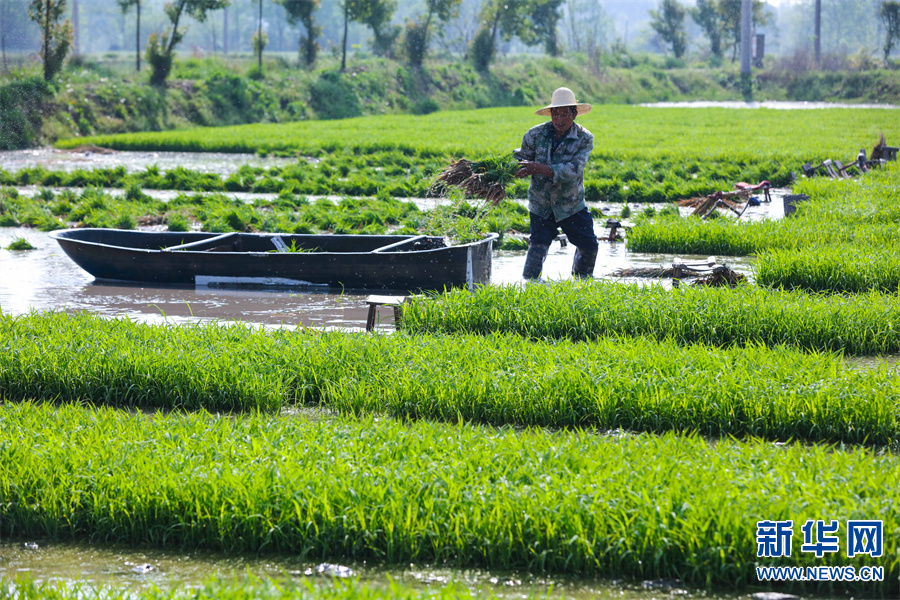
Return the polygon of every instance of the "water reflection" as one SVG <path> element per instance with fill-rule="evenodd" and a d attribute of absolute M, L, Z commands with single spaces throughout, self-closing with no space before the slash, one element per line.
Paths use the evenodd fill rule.
<path fill-rule="evenodd" d="M 330 585 L 332 578 L 348 574 L 373 587 L 388 587 L 392 581 L 418 589 L 435 589 L 451 584 L 469 589 L 475 597 L 489 593 L 501 598 L 517 598 L 528 597 L 580 599 L 616 598 L 623 600 L 648 600 L 656 598 L 753 599 L 752 594 L 719 594 L 693 589 L 676 580 L 629 581 L 582 578 L 538 576 L 522 573 L 413 565 L 402 567 L 350 562 L 335 564 L 312 563 L 292 555 L 233 555 L 199 551 L 189 552 L 79 543 L 38 542 L 0 542 L 0 577 L 15 578 L 25 576 L 35 581 L 76 581 L 95 586 L 135 589 L 155 586 L 164 590 L 176 587 L 198 586 L 214 575 L 230 582 L 251 574 L 280 581 L 309 579 L 315 585 Z"/>

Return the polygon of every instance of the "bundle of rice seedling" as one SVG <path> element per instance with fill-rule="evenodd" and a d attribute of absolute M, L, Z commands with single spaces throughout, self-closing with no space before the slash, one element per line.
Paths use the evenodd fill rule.
<path fill-rule="evenodd" d="M 449 167 L 439 174 L 429 190 L 429 195 L 444 196 L 450 186 L 463 190 L 467 197 L 481 199 L 491 204 L 496 205 L 506 197 L 506 186 L 513 181 L 515 173 L 521 167 L 512 155 L 492 156 L 476 161 L 461 159 L 452 161 Z"/>

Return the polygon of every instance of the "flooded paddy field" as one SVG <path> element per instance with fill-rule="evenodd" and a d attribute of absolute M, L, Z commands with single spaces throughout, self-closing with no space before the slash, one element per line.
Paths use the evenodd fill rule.
<path fill-rule="evenodd" d="M 365 291 L 313 288 L 253 289 L 161 286 L 97 281 L 74 263 L 48 234 L 28 228 L 0 228 L 0 308 L 7 314 L 20 314 L 33 310 L 89 311 L 109 316 L 125 316 L 145 322 L 184 322 L 200 320 L 235 321 L 277 326 L 358 330 L 365 327 L 368 308 Z M 621 243 L 601 242 L 595 277 L 610 278 L 619 269 L 670 266 L 676 257 L 672 255 L 630 253 Z M 492 282 L 499 285 L 520 283 L 525 251 L 494 251 Z M 544 277 L 553 280 L 569 279 L 575 248 L 570 244 L 564 248 L 557 242 L 552 245 L 545 266 Z M 738 272 L 749 274 L 753 260 L 728 258 L 723 261 Z M 16 238 L 24 238 L 37 249 L 28 251 L 6 250 L 7 246 Z M 628 281 L 644 284 L 655 283 L 657 279 L 635 278 Z M 684 261 L 705 260 L 706 256 L 682 256 Z M 390 311 L 384 309 L 385 325 L 392 327 Z M 671 279 L 662 279 L 659 284 L 671 286 Z"/>
<path fill-rule="evenodd" d="M 423 591 L 452 584 L 469 591 L 473 597 L 526 598 L 649 600 L 671 598 L 715 600 L 757 600 L 765 595 L 741 594 L 717 594 L 691 588 L 676 580 L 667 579 L 632 581 L 536 576 L 521 573 L 422 566 L 388 567 L 358 563 L 337 564 L 305 561 L 294 556 L 278 555 L 248 556 L 196 551 L 184 552 L 111 545 L 46 542 L 0 542 L 0 578 L 27 577 L 34 581 L 79 582 L 95 587 L 125 588 L 137 591 L 155 586 L 163 590 L 201 586 L 212 576 L 227 580 L 240 580 L 249 574 L 283 583 L 309 581 L 316 587 L 329 586 L 334 579 L 355 579 L 376 589 L 389 589 L 391 582 Z"/>
<path fill-rule="evenodd" d="M 241 289 L 164 287 L 96 281 L 73 263 L 47 234 L 30 228 L 0 228 L 0 309 L 9 314 L 18 314 L 32 310 L 91 311 L 110 316 L 123 315 L 146 322 L 208 320 L 239 321 L 276 326 L 359 330 L 366 324 L 367 309 L 364 291 L 313 288 L 299 289 Z M 68 171 L 78 168 L 124 167 L 131 173 L 156 164 L 161 170 L 178 166 L 225 176 L 245 165 L 271 167 L 296 162 L 294 158 L 260 157 L 248 154 L 169 152 L 99 152 L 94 150 L 70 151 L 43 148 L 0 153 L 0 164 L 9 171 L 35 166 Z M 676 255 L 636 253 L 627 250 L 624 243 L 601 242 L 595 277 L 607 278 L 624 269 L 670 266 Z M 525 251 L 494 251 L 491 283 L 503 285 L 520 283 Z M 569 279 L 575 247 L 553 243 L 545 265 L 544 278 L 550 280 Z M 773 202 L 749 208 L 743 220 L 778 219 L 783 216 L 781 197 L 786 190 L 779 190 L 773 196 Z M 723 261 L 739 273 L 750 275 L 752 258 L 728 258 Z M 226 195 L 244 202 L 274 198 L 278 194 L 232 193 Z M 16 237 L 26 238 L 37 250 L 12 251 L 4 249 Z M 143 190 L 151 198 L 168 201 L 183 192 L 167 190 Z M 591 203 L 610 217 L 617 218 L 623 204 Z M 440 200 L 433 199 L 410 199 L 421 209 L 432 209 Z M 34 195 L 40 188 L 26 186 L 18 188 L 21 194 Z M 684 262 L 706 260 L 707 256 L 679 256 Z M 598 218 L 594 225 L 599 236 L 605 233 L 604 222 Z M 642 284 L 653 283 L 655 279 L 624 279 Z M 643 205 L 631 204 L 633 213 L 639 212 Z M 660 280 L 661 285 L 671 285 L 671 280 Z M 393 317 L 387 316 L 385 324 L 389 327 Z M 113 194 L 123 194 L 123 190 L 108 190 Z"/>
<path fill-rule="evenodd" d="M 43 581 L 78 582 L 139 590 L 154 585 L 166 589 L 199 587 L 211 574 L 225 578 L 242 577 L 248 573 L 281 581 L 301 581 L 309 577 L 317 587 L 348 574 L 381 589 L 396 581 L 416 589 L 431 589 L 453 583 L 478 596 L 647 599 L 654 598 L 730 598 L 772 600 L 780 597 L 751 586 L 739 594 L 694 589 L 676 580 L 606 580 L 473 569 L 456 569 L 417 564 L 387 566 L 365 563 L 330 564 L 277 554 L 225 554 L 144 547 L 65 543 L 37 538 L 0 543 L 0 578 L 28 577 Z M 274 327 L 362 331 L 367 315 L 366 292 L 356 290 L 171 287 L 99 282 L 76 266 L 46 233 L 24 228 L 2 228 L 0 234 L 0 307 L 4 314 L 24 314 L 34 310 L 84 311 L 105 316 L 124 316 L 147 323 L 241 322 Z M 705 260 L 705 256 L 629 252 L 623 243 L 601 242 L 595 276 L 611 280 L 622 269 L 669 266 L 677 257 L 687 262 Z M 117 153 L 121 162 L 82 164 L 70 168 L 126 165 L 137 171 L 149 165 L 186 165 L 198 170 L 203 168 L 192 157 L 166 153 Z M 495 251 L 491 282 L 498 285 L 520 284 L 525 251 Z M 568 280 L 575 248 L 554 243 L 543 272 L 548 280 Z M 244 155 L 232 164 L 233 155 L 201 155 L 197 161 L 213 160 L 212 172 L 226 175 L 251 160 L 263 166 L 273 166 L 275 159 Z M 744 219 L 781 219 L 780 191 L 774 203 L 750 209 Z M 748 258 L 719 259 L 739 272 L 750 276 L 755 263 Z M 859 370 L 880 368 L 881 363 L 896 364 L 896 355 L 860 359 Z M 27 239 L 37 249 L 24 252 L 4 249 L 17 236 Z M 880 518 L 872 505 L 848 498 L 848 506 L 865 506 L 865 517 Z M 615 218 L 623 205 L 603 204 L 604 215 Z M 380 327 L 393 330 L 393 316 L 385 309 Z M 656 278 L 624 279 L 644 285 L 657 283 Z M 262 194 L 231 195 L 248 203 Z M 658 491 L 678 488 L 677 481 L 663 482 Z M 618 462 L 635 467 L 635 476 L 641 462 L 633 459 Z M 831 598 L 827 590 L 808 594 L 816 598 Z M 595 220 L 596 233 L 603 234 L 603 218 Z M 61 163 L 45 163 L 46 168 L 69 169 Z M 397 340 L 403 336 L 375 336 L 375 339 Z M 745 488 L 749 494 L 758 486 L 752 480 Z M 417 206 L 428 208 L 429 199 L 416 201 Z M 291 420 L 290 410 L 276 419 Z M 239 471 L 251 463 L 234 462 Z M 754 526 L 749 519 L 738 530 Z M 149 189 L 146 194 L 168 200 Z M 361 336 L 340 336 L 362 340 L 372 339 Z M 732 471 L 718 480 L 728 482 Z M 660 285 L 671 286 L 671 280 L 661 280 Z M 95 160 L 88 152 L 82 159 Z M 631 204 L 633 212 L 643 207 Z"/>

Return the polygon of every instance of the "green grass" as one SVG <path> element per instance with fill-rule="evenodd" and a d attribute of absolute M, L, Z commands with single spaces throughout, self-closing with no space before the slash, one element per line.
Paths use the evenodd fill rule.
<path fill-rule="evenodd" d="M 5 537 L 70 539 L 241 552 L 289 552 L 304 560 L 363 560 L 386 564 L 416 563 L 591 576 L 680 579 L 691 586 L 740 588 L 756 583 L 754 566 L 770 562 L 756 558 L 755 523 L 761 519 L 883 519 L 884 556 L 847 558 L 843 551 L 820 559 L 800 551 L 777 561 L 781 565 L 884 565 L 885 582 L 833 585 L 872 597 L 898 593 L 900 521 L 900 459 L 894 454 L 862 449 L 722 440 L 712 445 L 698 436 L 601 435 L 591 432 L 553 433 L 537 429 L 515 430 L 420 422 L 414 426 L 381 419 L 307 421 L 303 419 L 252 415 L 224 419 L 204 413 L 147 415 L 112 410 L 7 403 L 0 414 L 0 531 Z M 794 588 L 813 590 L 816 584 L 797 583 Z"/>
<path fill-rule="evenodd" d="M 403 419 L 461 420 L 499 425 L 622 428 L 640 431 L 694 431 L 713 436 L 728 435 L 895 446 L 900 435 L 900 378 L 888 368 L 861 372 L 846 369 L 840 357 L 757 345 L 721 350 L 641 339 L 603 339 L 592 342 L 531 342 L 515 335 L 477 336 L 368 336 L 356 334 L 255 331 L 241 326 L 196 325 L 188 327 L 143 325 L 91 315 L 37 314 L 0 318 L 0 394 L 9 401 L 34 399 L 126 407 L 275 412 L 285 405 L 306 404 L 354 414 L 387 414 Z"/>

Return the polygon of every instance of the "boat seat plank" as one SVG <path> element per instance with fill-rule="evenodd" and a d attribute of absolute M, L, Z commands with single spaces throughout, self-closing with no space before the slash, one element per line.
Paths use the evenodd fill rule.
<path fill-rule="evenodd" d="M 222 246 L 222 242 L 228 241 L 237 237 L 240 233 L 234 232 L 227 233 L 197 241 L 168 247 L 161 249 L 165 251 L 194 250 L 204 250 L 212 248 L 218 248 Z"/>
<path fill-rule="evenodd" d="M 393 250 L 399 247 L 409 244 L 415 243 L 415 242 L 428 237 L 427 235 L 417 235 L 419 236 L 414 236 L 407 239 L 396 242 L 383 246 L 372 251 L 374 253 L 381 253 L 389 250 Z"/>

